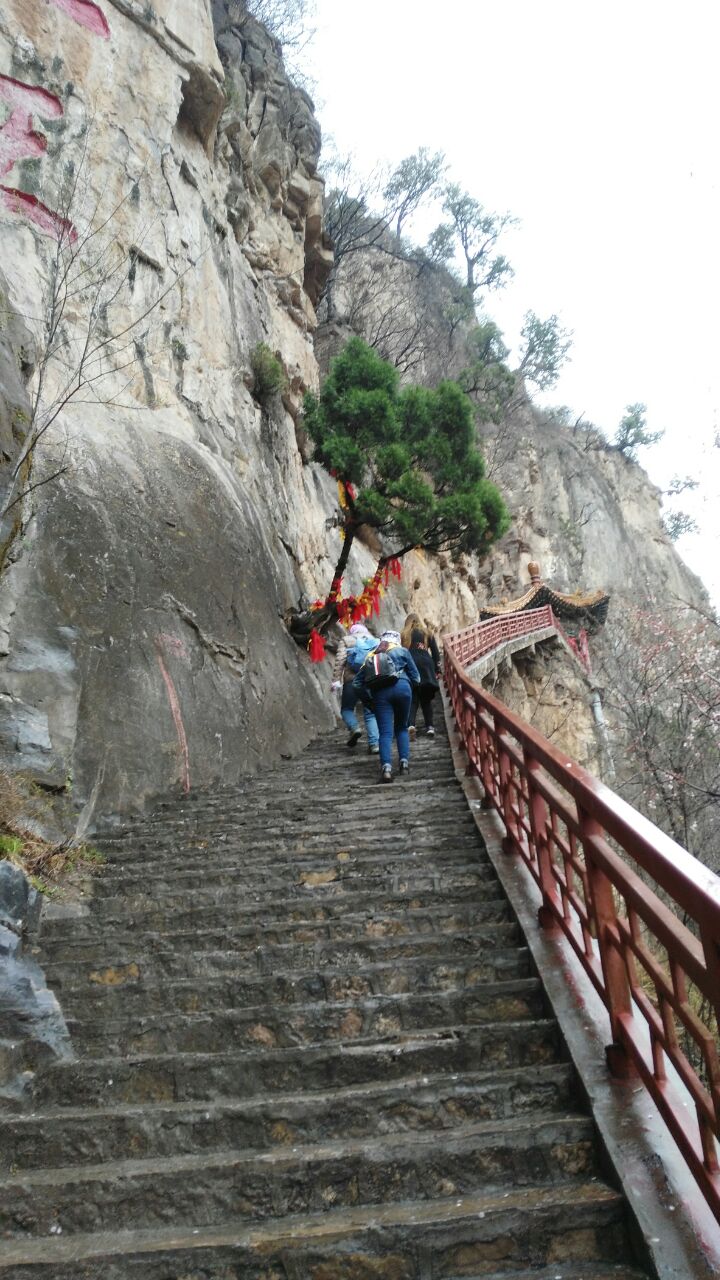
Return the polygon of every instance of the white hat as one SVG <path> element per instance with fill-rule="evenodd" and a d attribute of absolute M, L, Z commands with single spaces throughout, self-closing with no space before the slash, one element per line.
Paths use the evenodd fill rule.
<path fill-rule="evenodd" d="M 401 644 L 401 637 L 400 633 L 394 630 L 384 630 L 381 635 L 381 641 L 384 641 L 397 644 Z"/>
<path fill-rule="evenodd" d="M 354 623 L 349 630 L 349 634 L 356 636 L 363 635 L 370 635 L 369 629 L 363 623 Z"/>

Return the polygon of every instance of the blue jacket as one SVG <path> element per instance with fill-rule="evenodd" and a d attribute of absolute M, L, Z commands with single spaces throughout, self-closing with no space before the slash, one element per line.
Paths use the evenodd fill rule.
<path fill-rule="evenodd" d="M 407 679 L 410 684 L 420 685 L 420 674 L 414 661 L 409 651 L 400 645 L 391 645 L 389 650 L 392 654 L 395 665 L 401 668 L 400 679 Z M 364 691 L 365 676 L 369 669 L 364 664 L 353 680 L 353 688 L 358 695 L 372 693 L 372 690 Z"/>

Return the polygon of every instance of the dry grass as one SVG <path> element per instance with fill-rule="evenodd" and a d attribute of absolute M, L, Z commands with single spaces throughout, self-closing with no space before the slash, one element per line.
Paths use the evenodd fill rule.
<path fill-rule="evenodd" d="M 77 877 L 77 872 L 85 872 L 104 863 L 104 856 L 90 845 L 72 838 L 54 841 L 40 834 L 54 825 L 51 803 L 31 782 L 21 776 L 14 776 L 0 771 L 0 859 L 5 859 L 21 868 L 35 888 L 50 896 L 59 896 Z"/>

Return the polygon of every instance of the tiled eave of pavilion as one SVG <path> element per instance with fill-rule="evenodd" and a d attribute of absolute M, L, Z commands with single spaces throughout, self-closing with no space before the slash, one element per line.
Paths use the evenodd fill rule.
<path fill-rule="evenodd" d="M 495 605 L 480 606 L 480 620 L 485 620 L 511 613 L 529 610 L 549 604 L 558 619 L 571 626 L 572 630 L 583 628 L 592 633 L 598 630 L 606 621 L 610 597 L 608 593 L 601 590 L 585 593 L 578 591 L 570 594 L 557 591 L 540 580 L 537 567 L 534 563 L 528 566 L 532 581 L 528 590 L 518 598 Z"/>

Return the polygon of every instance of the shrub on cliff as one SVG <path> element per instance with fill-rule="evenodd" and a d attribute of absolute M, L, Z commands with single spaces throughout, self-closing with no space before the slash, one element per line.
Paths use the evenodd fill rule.
<path fill-rule="evenodd" d="M 420 387 L 400 387 L 398 371 L 359 338 L 352 338 L 332 364 L 318 399 L 310 393 L 305 400 L 305 423 L 314 442 L 316 458 L 342 483 L 344 490 L 344 541 L 334 578 L 342 577 L 353 539 L 361 525 L 372 527 L 397 549 L 390 553 L 399 557 L 415 547 L 453 553 L 483 551 L 506 531 L 510 520 L 499 490 L 486 479 L 484 460 L 478 448 L 473 404 L 457 383 L 446 381 L 433 390 Z"/>
<path fill-rule="evenodd" d="M 663 437 L 664 431 L 651 432 L 647 429 L 646 408 L 645 404 L 637 403 L 626 406 L 626 413 L 621 420 L 612 443 L 612 447 L 629 459 L 637 461 L 637 449 L 642 446 L 650 446 L 658 442 Z"/>
<path fill-rule="evenodd" d="M 267 344 L 260 342 L 252 351 L 250 361 L 253 378 L 252 395 L 264 407 L 272 395 L 282 390 L 285 384 L 285 375 L 282 363 L 272 352 Z"/>

